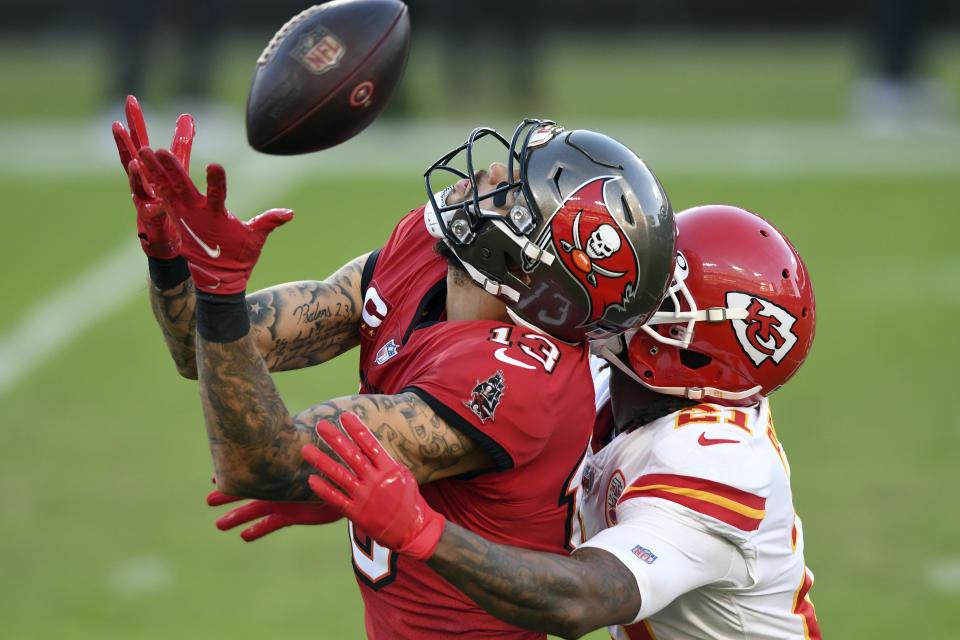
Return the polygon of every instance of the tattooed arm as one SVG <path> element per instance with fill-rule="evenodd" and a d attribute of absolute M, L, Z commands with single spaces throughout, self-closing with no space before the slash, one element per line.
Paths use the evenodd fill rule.
<path fill-rule="evenodd" d="M 317 471 L 302 459 L 301 450 L 304 444 L 316 444 L 330 455 L 334 454 L 325 443 L 319 442 L 315 429 L 318 420 L 327 420 L 339 427 L 339 415 L 349 410 L 364 419 L 389 453 L 409 468 L 420 483 L 493 466 L 492 459 L 471 440 L 442 421 L 427 404 L 412 393 L 393 395 L 361 395 L 333 399 L 293 416 L 287 410 L 276 389 L 251 335 L 241 339 L 227 343 L 208 342 L 198 337 L 198 365 L 202 403 L 219 491 L 234 496 L 284 501 L 317 499 L 307 483 L 307 476 Z"/>
<path fill-rule="evenodd" d="M 196 321 L 195 317 L 196 293 L 192 279 L 188 278 L 185 282 L 170 289 L 160 289 L 151 283 L 150 290 L 151 308 L 163 335 L 166 344 L 179 374 L 187 379 L 197 379 L 197 370 L 195 354 L 195 336 Z"/>
<path fill-rule="evenodd" d="M 368 253 L 349 262 L 324 281 L 305 281 L 276 285 L 247 296 L 247 305 L 256 346 L 272 372 L 301 368 L 324 362 L 356 346 L 359 341 L 358 329 L 362 301 L 361 278 Z M 192 280 L 188 280 L 172 289 L 164 290 L 151 286 L 151 305 L 178 372 L 183 377 L 196 379 L 198 374 L 195 352 L 195 290 Z"/>
<path fill-rule="evenodd" d="M 433 556 L 427 561 L 429 566 L 467 595 L 483 609 L 500 619 L 520 627 L 573 639 L 602 626 L 630 623 L 640 609 L 641 599 L 636 580 L 628 569 L 613 555 L 600 549 L 586 547 L 576 550 L 570 557 L 492 543 L 448 520 Z"/>

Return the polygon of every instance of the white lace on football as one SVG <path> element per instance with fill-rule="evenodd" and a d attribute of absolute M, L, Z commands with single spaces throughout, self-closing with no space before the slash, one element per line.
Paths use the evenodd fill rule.
<path fill-rule="evenodd" d="M 259 66 L 264 66 L 281 42 L 286 36 L 298 23 L 317 12 L 326 8 L 322 5 L 315 5 L 302 11 L 288 20 L 276 33 L 267 45 L 255 63 Z"/>

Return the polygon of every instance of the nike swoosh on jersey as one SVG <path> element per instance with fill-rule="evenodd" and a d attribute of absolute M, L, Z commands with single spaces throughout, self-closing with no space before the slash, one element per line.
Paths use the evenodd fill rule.
<path fill-rule="evenodd" d="M 703 446 L 707 446 L 725 443 L 739 443 L 742 441 L 731 439 L 719 439 L 707 438 L 704 432 L 700 434 L 697 443 Z"/>
<path fill-rule="evenodd" d="M 507 355 L 506 354 L 506 347 L 503 347 L 496 350 L 494 354 L 495 358 L 505 363 L 527 369 L 535 369 L 535 366 L 515 359 Z"/>
<path fill-rule="evenodd" d="M 217 259 L 221 253 L 220 245 L 218 244 L 215 249 L 211 249 L 207 244 L 198 237 L 182 218 L 180 220 L 182 224 L 190 234 L 207 254 L 210 258 Z"/>

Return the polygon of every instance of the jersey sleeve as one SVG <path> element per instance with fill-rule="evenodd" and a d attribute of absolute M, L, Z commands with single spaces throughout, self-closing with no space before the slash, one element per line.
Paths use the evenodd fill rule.
<path fill-rule="evenodd" d="M 416 393 L 447 423 L 469 437 L 491 455 L 499 471 L 526 464 L 540 453 L 554 431 L 568 421 L 591 426 L 594 420 L 593 391 L 585 353 L 578 348 L 565 346 L 555 361 L 550 361 L 547 366 L 521 349 L 519 343 L 507 348 L 487 341 L 488 329 L 484 328 L 469 335 L 460 334 L 458 342 L 452 342 L 432 359 L 432 364 L 408 383 L 406 390 Z"/>
<path fill-rule="evenodd" d="M 641 607 L 631 624 L 655 614 L 681 595 L 708 584 L 735 587 L 749 586 L 755 579 L 746 559 L 742 555 L 740 549 L 728 540 L 705 529 L 700 522 L 669 506 L 646 503 L 632 503 L 618 507 L 618 524 L 600 532 L 581 546 L 603 549 L 618 558 L 635 578 L 641 598 Z"/>

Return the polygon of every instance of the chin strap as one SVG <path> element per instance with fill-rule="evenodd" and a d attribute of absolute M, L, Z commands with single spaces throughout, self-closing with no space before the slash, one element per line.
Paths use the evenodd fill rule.
<path fill-rule="evenodd" d="M 592 343 L 591 348 L 592 353 L 602 357 L 622 371 L 635 381 L 653 392 L 685 398 L 697 401 L 712 398 L 717 398 L 727 400 L 742 400 L 748 398 L 761 390 L 761 384 L 743 391 L 728 391 L 710 387 L 660 387 L 649 384 L 642 379 L 623 358 L 626 358 L 626 348 L 623 336 L 619 336 L 597 343 Z"/>
<path fill-rule="evenodd" d="M 487 292 L 495 296 L 502 296 L 507 298 L 514 303 L 518 303 L 520 298 L 520 293 L 515 289 L 492 279 L 488 278 L 482 273 L 470 264 L 461 260 L 461 264 L 475 282 L 477 284 Z"/>

